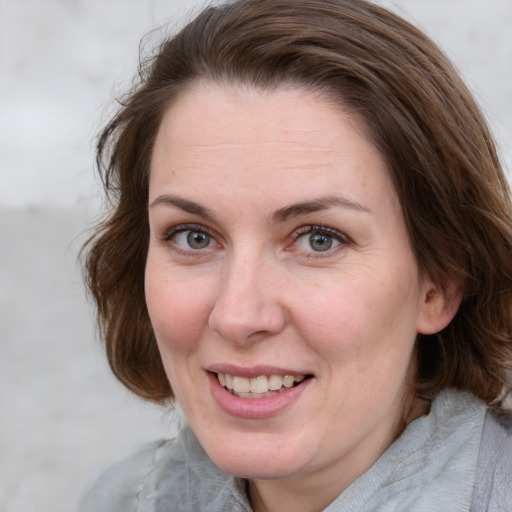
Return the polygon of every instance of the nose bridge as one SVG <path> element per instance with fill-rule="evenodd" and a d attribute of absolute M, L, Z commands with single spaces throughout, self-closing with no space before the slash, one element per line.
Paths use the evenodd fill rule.
<path fill-rule="evenodd" d="M 274 269 L 274 264 L 263 257 L 260 251 L 247 247 L 234 253 L 227 259 L 221 273 L 218 291 L 209 319 L 209 326 L 224 339 L 241 343 L 277 333 L 282 328 L 284 321 L 283 312 L 277 296 L 277 291 L 273 285 Z"/>

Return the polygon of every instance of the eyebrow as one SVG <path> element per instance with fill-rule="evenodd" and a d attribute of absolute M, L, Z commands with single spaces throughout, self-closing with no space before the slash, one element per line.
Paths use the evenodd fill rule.
<path fill-rule="evenodd" d="M 161 195 L 156 198 L 149 206 L 150 209 L 158 205 L 162 204 L 171 206 L 175 206 L 191 214 L 197 215 L 209 220 L 215 220 L 216 218 L 215 214 L 209 209 L 197 203 L 179 196 L 171 195 Z"/>
<path fill-rule="evenodd" d="M 356 211 L 367 213 L 371 213 L 370 209 L 357 202 L 341 196 L 327 196 L 308 201 L 302 202 L 288 206 L 278 210 L 271 215 L 271 222 L 276 223 L 284 222 L 288 219 L 328 209 L 334 206 L 350 209 Z"/>
<path fill-rule="evenodd" d="M 370 209 L 357 202 L 341 196 L 325 196 L 310 201 L 306 201 L 290 205 L 277 210 L 270 216 L 270 223 L 281 223 L 293 218 L 328 209 L 334 206 L 345 208 L 365 213 L 372 213 Z M 161 204 L 178 207 L 184 211 L 213 221 L 217 220 L 215 214 L 209 209 L 193 201 L 174 195 L 161 195 L 149 204 L 149 209 Z"/>

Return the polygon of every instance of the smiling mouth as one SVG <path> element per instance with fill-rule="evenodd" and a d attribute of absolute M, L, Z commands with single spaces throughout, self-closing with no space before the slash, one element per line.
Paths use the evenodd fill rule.
<path fill-rule="evenodd" d="M 311 377 L 311 375 L 264 375 L 253 378 L 249 378 L 221 373 L 217 373 L 216 375 L 219 382 L 226 390 L 235 396 L 243 398 L 264 398 L 269 397 L 298 385 L 306 379 Z"/>

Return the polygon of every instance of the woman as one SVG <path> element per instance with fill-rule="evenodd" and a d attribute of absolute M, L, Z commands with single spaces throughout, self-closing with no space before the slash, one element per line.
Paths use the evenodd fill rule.
<path fill-rule="evenodd" d="M 135 394 L 159 403 L 177 400 L 188 421 L 178 440 L 157 442 L 113 465 L 85 490 L 79 510 L 268 511 L 451 511 L 510 510 L 512 443 L 503 402 L 509 391 L 512 354 L 512 227 L 510 194 L 489 131 L 476 103 L 448 61 L 426 36 L 395 15 L 365 0 L 241 0 L 206 10 L 180 32 L 163 43 L 136 88 L 99 138 L 98 161 L 113 208 L 88 245 L 86 282 L 96 302 L 111 369 Z"/>

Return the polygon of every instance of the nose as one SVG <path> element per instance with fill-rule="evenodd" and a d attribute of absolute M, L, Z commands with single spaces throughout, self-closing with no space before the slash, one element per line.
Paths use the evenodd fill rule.
<path fill-rule="evenodd" d="M 216 298 L 208 319 L 209 328 L 215 332 L 224 340 L 239 344 L 246 344 L 272 336 L 280 332 L 285 326 L 285 311 L 279 300 L 279 293 L 276 276 L 269 264 L 265 264 L 256 258 L 240 258 L 236 261 L 232 260 L 223 269 Z"/>

